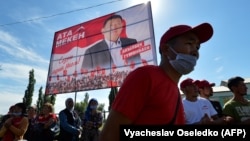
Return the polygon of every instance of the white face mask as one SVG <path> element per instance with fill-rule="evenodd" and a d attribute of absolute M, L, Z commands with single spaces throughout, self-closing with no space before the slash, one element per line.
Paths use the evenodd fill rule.
<path fill-rule="evenodd" d="M 194 70 L 195 64 L 196 66 L 197 57 L 190 55 L 186 54 L 178 53 L 175 51 L 170 47 L 170 48 L 173 52 L 174 54 L 175 52 L 176 56 L 175 60 L 171 60 L 170 58 L 170 61 L 169 61 L 172 66 L 178 73 L 183 74 L 187 74 Z"/>

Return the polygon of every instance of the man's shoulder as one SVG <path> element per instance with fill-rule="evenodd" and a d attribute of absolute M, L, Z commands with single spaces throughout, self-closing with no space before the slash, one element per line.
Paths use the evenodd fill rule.
<path fill-rule="evenodd" d="M 156 80 L 158 81 L 154 81 L 151 83 L 156 82 L 156 83 L 159 82 L 163 82 L 164 80 L 164 83 L 172 83 L 171 81 L 169 77 L 166 77 L 166 75 L 162 69 L 158 66 L 152 65 L 145 65 L 147 66 L 143 66 L 139 67 L 132 71 L 130 73 L 128 76 L 129 78 L 134 77 L 131 79 L 139 79 L 137 78 L 141 77 L 145 79 L 142 79 L 146 81 L 146 79 L 151 81 L 152 80 Z M 167 79 L 165 78 L 169 78 L 169 79 Z M 144 77 L 147 76 L 146 78 Z"/>
<path fill-rule="evenodd" d="M 136 39 L 132 38 L 120 38 L 121 41 L 138 41 Z"/>
<path fill-rule="evenodd" d="M 208 100 L 213 104 L 220 104 L 220 102 L 216 100 L 210 100 L 212 99 Z"/>
<path fill-rule="evenodd" d="M 147 66 L 142 66 L 135 69 L 134 72 L 147 73 L 157 72 L 160 71 L 160 67 L 159 66 L 151 65 L 145 65 Z"/>
<path fill-rule="evenodd" d="M 204 101 L 209 102 L 209 100 L 203 97 L 199 96 L 196 98 L 200 101 Z"/>
<path fill-rule="evenodd" d="M 127 46 L 137 43 L 137 40 L 132 38 L 120 38 L 120 39 L 122 46 Z"/>
<path fill-rule="evenodd" d="M 207 99 L 199 96 L 197 99 L 199 102 L 207 105 L 212 105 L 212 102 L 211 104 L 210 100 Z"/>
<path fill-rule="evenodd" d="M 238 104 L 232 99 L 228 100 L 226 103 L 225 101 L 224 107 L 233 107 Z"/>
<path fill-rule="evenodd" d="M 108 48 L 107 44 L 106 44 L 105 40 L 101 40 L 101 41 L 89 47 L 86 51 L 87 52 L 93 52 L 101 50 Z"/>
<path fill-rule="evenodd" d="M 66 112 L 67 109 L 65 108 L 66 109 L 62 109 L 59 113 L 59 114 L 62 113 Z"/>
<path fill-rule="evenodd" d="M 90 48 L 98 46 L 105 44 L 106 44 L 105 40 L 102 40 L 98 42 L 97 41 L 94 45 L 93 44 Z"/>

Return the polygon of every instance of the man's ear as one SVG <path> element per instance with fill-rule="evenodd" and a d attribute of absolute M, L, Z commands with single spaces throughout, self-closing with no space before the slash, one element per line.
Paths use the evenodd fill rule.
<path fill-rule="evenodd" d="M 162 44 L 161 47 L 161 54 L 165 56 L 165 55 L 169 55 L 169 47 L 171 47 L 167 44 Z"/>
<path fill-rule="evenodd" d="M 231 86 L 232 91 L 235 92 L 237 90 L 237 86 Z"/>

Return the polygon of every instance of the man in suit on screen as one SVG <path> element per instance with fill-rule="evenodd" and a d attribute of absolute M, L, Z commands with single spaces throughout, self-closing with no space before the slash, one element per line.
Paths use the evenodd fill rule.
<path fill-rule="evenodd" d="M 122 17 L 119 15 L 112 15 L 104 21 L 103 27 L 101 31 L 104 37 L 104 39 L 94 45 L 86 50 L 84 55 L 84 59 L 82 64 L 82 68 L 87 69 L 95 69 L 98 67 L 105 68 L 105 69 L 113 67 L 121 67 L 125 65 L 129 65 L 139 63 L 141 62 L 140 54 L 134 54 L 130 56 L 127 58 L 123 58 L 121 51 L 124 48 L 137 43 L 136 39 L 129 38 L 125 38 L 120 36 L 125 26 Z"/>

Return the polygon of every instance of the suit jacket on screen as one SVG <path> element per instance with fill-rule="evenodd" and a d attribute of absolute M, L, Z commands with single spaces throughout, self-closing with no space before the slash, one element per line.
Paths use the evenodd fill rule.
<path fill-rule="evenodd" d="M 113 63 L 113 62 L 109 49 L 108 44 L 104 41 L 106 40 L 102 40 L 102 41 L 87 49 L 85 53 L 84 58 L 82 65 L 82 68 L 87 69 L 94 69 L 97 67 L 107 68 L 111 68 Z M 120 39 L 122 48 L 136 43 L 138 42 L 134 39 L 128 38 L 122 38 Z M 129 64 L 133 61 L 135 63 L 137 63 L 141 61 L 140 55 L 138 54 L 133 56 L 132 56 L 129 58 L 127 60 Z"/>

